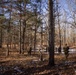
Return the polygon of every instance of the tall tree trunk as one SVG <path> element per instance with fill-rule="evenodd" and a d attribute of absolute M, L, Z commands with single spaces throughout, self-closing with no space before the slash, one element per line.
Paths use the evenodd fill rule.
<path fill-rule="evenodd" d="M 13 48 L 16 49 L 16 44 L 15 40 L 16 40 L 15 30 L 15 26 L 14 25 L 14 30 L 13 41 Z"/>
<path fill-rule="evenodd" d="M 64 46 L 66 43 L 66 24 L 65 22 L 64 31 Z"/>
<path fill-rule="evenodd" d="M 1 26 L 0 33 L 0 48 L 2 48 L 2 28 Z"/>
<path fill-rule="evenodd" d="M 34 40 L 34 53 L 35 55 L 36 47 L 36 37 L 37 29 L 36 31 L 37 28 L 35 23 L 35 29 Z"/>
<path fill-rule="evenodd" d="M 35 5 L 35 11 L 34 9 L 36 18 L 35 30 L 34 39 L 34 53 L 35 55 L 36 47 L 36 39 L 37 27 L 37 5 Z"/>
<path fill-rule="evenodd" d="M 53 9 L 53 0 L 49 0 L 49 61 L 48 65 L 50 66 L 54 66 L 55 62 L 54 64 L 54 39 L 55 31 L 54 22 Z"/>
<path fill-rule="evenodd" d="M 43 42 L 43 24 L 41 24 L 41 48 L 42 50 Z M 40 6 L 39 4 L 40 8 L 40 14 L 41 16 L 42 8 L 41 10 L 41 5 L 42 1 L 40 0 L 39 0 Z M 38 18 L 41 20 L 41 17 Z M 42 54 L 42 53 L 41 52 L 41 54 Z"/>
<path fill-rule="evenodd" d="M 8 32 L 7 30 L 8 34 L 7 40 L 8 38 L 7 42 L 8 40 L 7 45 L 7 53 L 6 53 L 8 57 L 9 55 L 9 47 L 10 49 L 9 44 L 11 47 L 10 42 L 11 42 L 10 39 L 10 35 L 11 25 L 10 27 L 11 23 L 11 9 L 10 12 L 10 16 L 9 21 Z M 11 6 L 12 2 L 11 1 L 10 6 L 12 10 L 12 4 Z"/>
<path fill-rule="evenodd" d="M 21 1 L 20 4 L 20 21 L 19 19 L 20 25 L 20 49 L 19 53 L 21 54 L 21 42 L 22 44 L 21 37 Z"/>
<path fill-rule="evenodd" d="M 41 24 L 41 49 L 43 45 L 43 28 Z"/>
<path fill-rule="evenodd" d="M 32 48 L 32 43 L 33 45 L 32 41 L 33 43 L 32 31 L 32 26 L 31 29 L 31 34 L 30 43 Z"/>
<path fill-rule="evenodd" d="M 21 14 L 20 17 L 20 49 L 19 53 L 21 54 Z"/>
<path fill-rule="evenodd" d="M 25 42 L 25 37 L 26 25 L 26 5 L 25 1 L 22 2 L 24 2 L 23 6 L 24 4 L 24 14 L 23 27 L 23 40 L 22 51 L 23 49 L 22 53 L 24 54 Z"/>
<path fill-rule="evenodd" d="M 2 44 L 3 32 L 2 26 L 3 22 L 3 20 L 1 21 L 0 19 L 0 48 L 2 48 Z M 4 9 L 2 7 L 2 11 L 3 15 L 1 16 L 4 16 Z"/>
<path fill-rule="evenodd" d="M 57 13 L 58 23 L 59 35 L 59 42 L 60 52 L 61 50 L 61 31 L 60 27 L 61 29 L 60 24 L 59 14 L 59 10 L 58 1 L 56 0 L 57 6 Z"/>
<path fill-rule="evenodd" d="M 25 43 L 25 36 L 26 24 L 26 20 L 24 20 L 23 26 L 24 24 L 23 31 L 23 44 L 22 48 L 23 52 L 21 53 L 24 53 L 24 49 Z"/>

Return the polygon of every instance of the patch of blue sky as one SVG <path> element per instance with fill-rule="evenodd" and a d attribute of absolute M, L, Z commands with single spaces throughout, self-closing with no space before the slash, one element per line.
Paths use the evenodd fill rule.
<path fill-rule="evenodd" d="M 69 4 L 67 0 L 58 0 L 60 1 L 61 11 L 61 12 L 63 15 L 64 16 L 67 18 L 66 20 L 71 22 L 73 20 L 70 18 L 72 13 L 72 9 L 76 7 L 74 6 L 69 6 Z M 72 2 L 71 1 L 71 3 L 72 3 Z"/>

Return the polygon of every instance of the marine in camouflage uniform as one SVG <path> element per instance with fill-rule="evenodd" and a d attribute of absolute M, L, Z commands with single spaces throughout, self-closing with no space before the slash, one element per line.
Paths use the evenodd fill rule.
<path fill-rule="evenodd" d="M 66 43 L 65 46 L 63 48 L 66 60 L 68 58 L 69 54 L 69 45 L 68 47 Z"/>

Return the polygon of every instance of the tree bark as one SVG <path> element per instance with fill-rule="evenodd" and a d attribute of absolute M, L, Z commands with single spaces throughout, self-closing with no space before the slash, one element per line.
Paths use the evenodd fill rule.
<path fill-rule="evenodd" d="M 2 29 L 1 27 L 0 34 L 0 48 L 2 48 Z"/>
<path fill-rule="evenodd" d="M 20 21 L 19 19 L 20 25 L 20 49 L 19 53 L 21 54 L 21 42 L 22 44 L 21 37 L 21 2 L 20 5 Z"/>
<path fill-rule="evenodd" d="M 34 40 L 34 53 L 35 55 L 36 47 L 36 37 L 37 29 L 36 31 L 37 28 L 35 24 L 35 29 Z"/>
<path fill-rule="evenodd" d="M 23 27 L 23 40 L 22 51 L 23 49 L 22 53 L 24 54 L 25 42 L 25 37 L 26 25 L 26 5 L 25 1 L 22 2 L 24 2 L 23 6 L 24 4 L 24 14 Z"/>
<path fill-rule="evenodd" d="M 35 30 L 34 39 L 34 53 L 35 55 L 36 47 L 36 43 L 37 37 L 36 39 L 37 27 L 37 5 L 35 5 L 35 11 L 34 9 L 36 18 Z"/>
<path fill-rule="evenodd" d="M 49 0 L 49 61 L 48 65 L 50 66 L 54 66 L 55 62 L 54 64 L 54 40 L 55 30 L 54 23 L 53 10 L 53 0 Z"/>
<path fill-rule="evenodd" d="M 21 15 L 20 18 L 20 52 L 19 52 L 21 55 Z"/>
<path fill-rule="evenodd" d="M 23 25 L 24 25 L 23 30 L 23 47 L 22 45 L 23 52 L 22 52 L 24 55 L 24 51 L 25 41 L 25 36 L 26 24 L 26 20 L 24 20 Z"/>

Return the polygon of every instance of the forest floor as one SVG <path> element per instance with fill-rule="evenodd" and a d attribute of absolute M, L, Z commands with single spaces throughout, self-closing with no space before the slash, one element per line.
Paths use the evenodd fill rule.
<path fill-rule="evenodd" d="M 1 49 L 0 52 L 0 75 L 76 75 L 76 54 L 70 54 L 68 60 L 65 60 L 65 58 L 63 54 L 55 54 L 55 66 L 53 67 L 51 67 L 47 65 L 48 63 L 48 53 L 44 52 L 43 53 L 43 59 L 45 60 L 41 61 L 40 60 L 40 54 L 38 52 L 35 54 L 30 55 L 32 56 L 28 55 L 25 51 L 25 54 L 19 54 L 19 52 L 15 51 L 16 50 L 10 52 L 10 54 L 7 58 L 5 52 L 6 50 L 5 49 Z"/>

